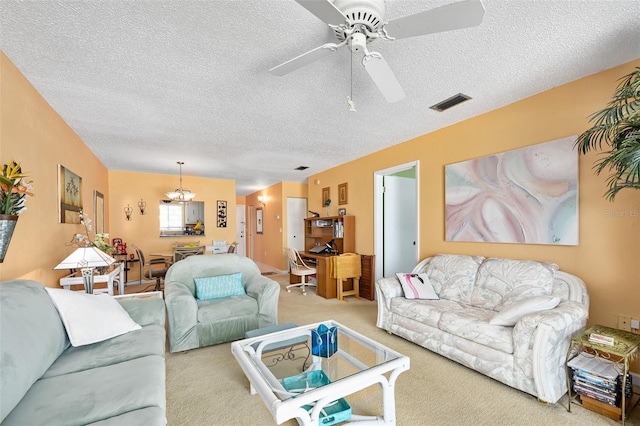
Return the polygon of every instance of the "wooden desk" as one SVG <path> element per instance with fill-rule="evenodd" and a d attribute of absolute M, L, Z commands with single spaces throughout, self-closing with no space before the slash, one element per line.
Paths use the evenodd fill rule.
<path fill-rule="evenodd" d="M 301 251 L 300 255 L 306 263 L 306 259 L 312 259 L 316 262 L 315 266 L 317 271 L 316 276 L 316 291 L 318 295 L 328 299 L 337 297 L 337 285 L 335 279 L 331 279 L 330 272 L 330 262 L 331 254 L 319 254 Z M 300 277 L 290 273 L 290 282 L 291 284 L 300 282 Z M 350 288 L 348 283 L 354 284 L 352 279 L 347 279 L 345 285 L 346 289 Z"/>

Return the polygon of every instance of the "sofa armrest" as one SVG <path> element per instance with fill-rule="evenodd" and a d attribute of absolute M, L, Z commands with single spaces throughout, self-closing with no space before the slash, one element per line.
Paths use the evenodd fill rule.
<path fill-rule="evenodd" d="M 278 301 L 280 289 L 279 283 L 262 275 L 256 275 L 247 282 L 245 288 L 247 294 L 258 301 L 259 328 L 262 328 L 270 325 L 274 325 L 278 323 L 277 317 L 278 311 Z"/>
<path fill-rule="evenodd" d="M 386 277 L 377 280 L 375 285 L 376 297 L 378 304 L 378 308 L 377 327 L 382 328 L 389 331 L 391 311 L 391 300 L 394 298 L 403 296 L 403 291 L 399 281 L 396 277 Z"/>
<path fill-rule="evenodd" d="M 168 331 L 170 346 L 170 352 L 176 352 L 196 348 L 198 347 L 198 338 L 196 329 L 198 306 L 195 298 L 187 286 L 179 282 L 174 281 L 165 284 L 165 301 L 167 310 L 168 322 Z"/>
<path fill-rule="evenodd" d="M 588 315 L 588 310 L 586 306 L 580 303 L 572 301 L 565 301 L 553 309 L 524 316 L 514 327 L 514 361 L 524 372 L 527 376 L 533 378 L 539 399 L 546 402 L 555 403 L 567 391 L 564 364 L 571 338 L 585 328 Z"/>
<path fill-rule="evenodd" d="M 135 322 L 142 326 L 155 325 L 165 326 L 165 306 L 163 298 L 152 297 L 147 298 L 126 298 L 116 299 Z"/>

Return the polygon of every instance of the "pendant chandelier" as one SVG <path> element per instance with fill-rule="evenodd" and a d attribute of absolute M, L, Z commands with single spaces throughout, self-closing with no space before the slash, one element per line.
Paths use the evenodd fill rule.
<path fill-rule="evenodd" d="M 179 188 L 174 191 L 164 194 L 169 198 L 174 201 L 182 202 L 186 202 L 191 200 L 197 195 L 186 189 L 182 189 L 182 165 L 185 163 L 180 161 L 176 163 L 180 166 L 180 184 Z"/>

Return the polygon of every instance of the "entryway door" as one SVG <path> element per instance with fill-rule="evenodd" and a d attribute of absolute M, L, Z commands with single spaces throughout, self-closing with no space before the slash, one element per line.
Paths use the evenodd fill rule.
<path fill-rule="evenodd" d="M 246 205 L 237 205 L 236 210 L 236 242 L 238 243 L 236 249 L 236 253 L 240 256 L 246 256 Z"/>
<path fill-rule="evenodd" d="M 304 220 L 307 216 L 307 199 L 305 198 L 287 197 L 287 247 L 295 248 L 299 251 L 304 251 L 304 237 L 305 227 Z"/>
<path fill-rule="evenodd" d="M 392 276 L 397 272 L 410 272 L 418 262 L 419 250 L 419 234 L 418 219 L 419 215 L 418 190 L 418 162 L 413 162 L 376 172 L 374 177 L 375 187 L 375 200 L 374 204 L 375 220 L 374 248 L 375 252 L 376 279 Z"/>

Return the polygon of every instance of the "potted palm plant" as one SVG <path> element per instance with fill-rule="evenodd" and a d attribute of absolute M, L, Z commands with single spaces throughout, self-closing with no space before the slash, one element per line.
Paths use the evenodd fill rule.
<path fill-rule="evenodd" d="M 579 152 L 585 154 L 591 150 L 608 148 L 594 166 L 597 175 L 606 170 L 611 172 L 607 179 L 608 190 L 603 195 L 613 202 L 618 192 L 624 189 L 640 189 L 640 66 L 632 72 L 621 78 L 613 96 L 607 107 L 591 115 L 588 120 L 595 124 L 579 136 L 576 142 Z"/>
<path fill-rule="evenodd" d="M 20 164 L 12 160 L 3 166 L 0 176 L 0 263 L 3 262 L 5 255 L 19 216 L 22 213 L 26 210 L 25 202 L 27 197 L 33 195 L 31 181 L 25 181 L 26 175 L 22 171 Z"/>

